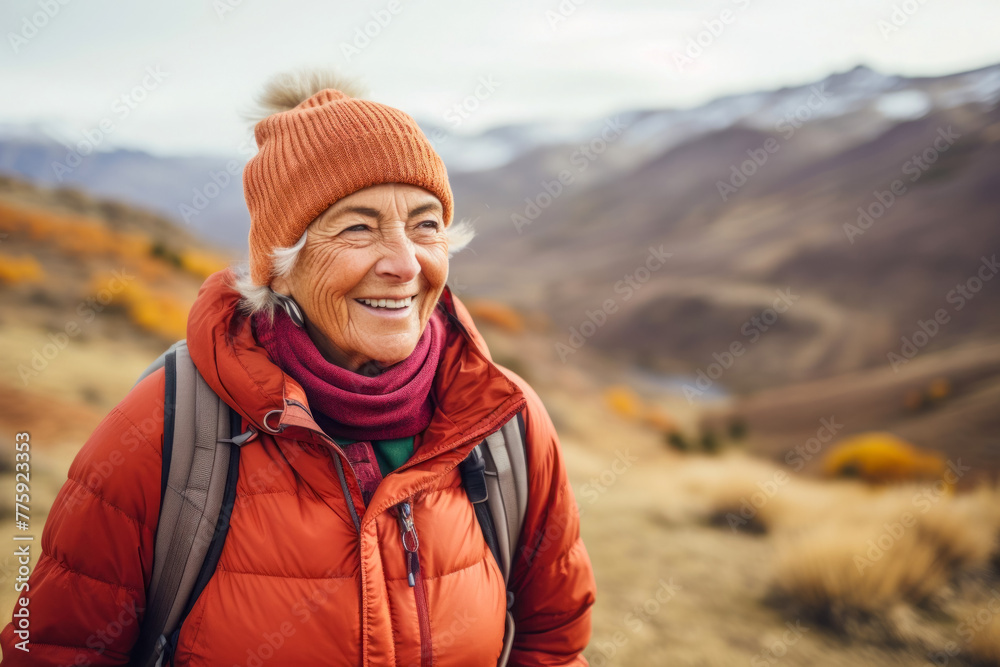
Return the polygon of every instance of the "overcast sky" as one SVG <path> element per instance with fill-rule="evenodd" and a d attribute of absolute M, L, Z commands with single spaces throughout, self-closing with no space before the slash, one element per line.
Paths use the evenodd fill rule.
<path fill-rule="evenodd" d="M 0 47 L 0 124 L 37 123 L 65 141 L 102 127 L 113 127 L 99 148 L 135 147 L 163 154 L 236 153 L 249 132 L 242 118 L 267 75 L 306 65 L 334 65 L 366 82 L 370 97 L 462 133 L 522 120 L 601 117 L 624 109 L 692 106 L 722 95 L 805 83 L 862 63 L 889 74 L 938 75 L 1000 63 L 1000 3 L 995 0 L 836 0 L 703 0 L 646 2 L 639 0 L 510 0 L 473 3 L 466 0 L 369 0 L 342 3 L 323 0 L 180 0 L 153 2 L 98 0 L 3 0 L 0 11 L 4 40 Z M 475 110 L 463 118 L 448 110 L 463 101 Z M 679 59 L 694 40 L 702 43 L 692 59 Z"/>

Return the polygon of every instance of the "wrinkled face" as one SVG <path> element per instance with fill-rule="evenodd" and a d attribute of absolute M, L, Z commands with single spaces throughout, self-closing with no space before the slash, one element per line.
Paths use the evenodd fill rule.
<path fill-rule="evenodd" d="M 340 199 L 308 226 L 307 240 L 289 276 L 274 279 L 272 290 L 293 296 L 305 314 L 307 331 L 327 360 L 348 369 L 370 375 L 411 355 L 444 288 L 448 275 L 448 245 L 441 202 L 425 189 L 406 184 L 393 183 L 371 186 Z"/>

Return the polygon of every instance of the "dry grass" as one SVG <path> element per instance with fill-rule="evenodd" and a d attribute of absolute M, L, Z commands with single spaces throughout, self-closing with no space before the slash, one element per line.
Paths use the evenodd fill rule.
<path fill-rule="evenodd" d="M 745 454 L 738 450 L 729 450 L 719 456 L 686 456 L 675 471 L 677 479 L 676 491 L 667 504 L 686 508 L 689 519 L 702 521 L 739 531 L 762 533 L 796 531 L 826 521 L 835 508 L 839 515 L 847 517 L 867 515 L 866 506 L 881 496 L 878 491 L 853 481 L 822 482 L 797 476 L 787 468 Z"/>
<path fill-rule="evenodd" d="M 969 641 L 967 651 L 968 655 L 977 662 L 986 665 L 1000 666 L 1000 613 L 991 609 L 991 615 L 988 621 L 981 625 L 976 625 Z M 998 608 L 995 603 L 994 609 Z"/>
<path fill-rule="evenodd" d="M 604 400 L 601 382 L 591 385 L 577 366 L 558 364 L 535 369 L 540 389 L 555 378 L 569 378 L 572 389 L 546 392 L 542 397 L 559 427 L 566 465 L 581 511 L 581 529 L 598 581 L 592 640 L 586 654 L 593 665 L 669 665 L 679 667 L 745 667 L 749 664 L 788 667 L 927 667 L 928 653 L 954 642 L 957 655 L 948 658 L 947 667 L 971 667 L 974 655 L 986 665 L 996 646 L 997 625 L 982 626 L 970 639 L 963 638 L 958 624 L 983 608 L 982 580 L 959 586 L 932 576 L 930 598 L 940 611 L 910 602 L 891 602 L 902 587 L 910 590 L 905 599 L 919 597 L 921 582 L 889 581 L 881 588 L 871 583 L 878 606 L 859 595 L 832 596 L 849 582 L 852 549 L 838 546 L 849 535 L 865 537 L 861 526 L 880 526 L 881 517 L 898 513 L 922 486 L 876 490 L 854 481 L 821 481 L 797 477 L 785 467 L 730 451 L 716 457 L 676 454 L 664 446 L 661 435 L 637 420 L 617 416 Z M 71 401 L 82 382 L 100 378 L 104 401 L 95 417 L 105 413 L 155 354 L 132 341 L 115 342 L 101 339 L 68 346 L 58 361 L 33 382 L 33 391 Z M 966 531 L 948 533 L 952 523 L 988 533 L 1000 506 L 995 490 L 987 489 L 975 494 L 944 494 L 921 516 L 920 542 L 949 544 L 939 557 L 944 573 L 984 561 L 988 541 Z M 762 605 L 778 580 L 786 580 L 774 561 L 791 548 L 818 554 L 799 565 L 802 594 L 839 611 L 845 631 L 835 634 L 806 615 L 793 615 L 791 607 Z M 710 528 L 711 518 L 740 507 L 745 497 L 753 506 L 755 492 L 767 498 L 753 516 L 765 532 Z M 663 579 L 678 585 L 678 593 L 654 613 L 641 612 Z M 38 333 L 9 327 L 0 331 L 0 342 L 31 350 Z M 595 486 L 621 451 L 639 459 L 611 482 Z M 694 423 L 683 398 L 665 408 L 684 427 Z M 791 645 L 783 645 L 787 629 L 801 622 L 806 632 Z M 512 338 L 511 351 L 534 344 L 529 332 Z M 39 421 L 32 438 L 54 442 L 56 433 L 43 437 Z M 25 427 L 23 410 L 10 415 L 18 429 Z M 538 340 L 538 350 L 551 351 L 550 339 Z M 64 467 L 48 477 L 62 483 Z M 0 575 L 12 561 L 0 558 Z M 10 405 L 32 405 L 13 396 Z M 0 600 L 10 610 L 14 601 L 8 596 Z M 895 549 L 881 559 L 887 568 Z M 52 501 L 40 497 L 38 511 Z M 866 618 L 856 605 L 871 609 Z M 12 373 L 16 354 L 5 369 Z"/>
<path fill-rule="evenodd" d="M 915 624 L 913 611 L 918 606 L 931 604 L 950 582 L 955 571 L 938 554 L 933 543 L 920 539 L 917 530 L 901 528 L 898 539 L 874 526 L 860 526 L 853 530 L 845 525 L 826 525 L 777 545 L 771 601 L 795 615 L 806 616 L 827 627 L 868 640 L 911 640 L 920 633 L 908 631 Z M 883 551 L 879 544 L 889 546 Z"/>
<path fill-rule="evenodd" d="M 719 457 L 690 456 L 684 463 L 677 490 L 683 498 L 675 498 L 673 503 L 684 503 L 689 518 L 737 531 L 764 533 L 773 528 L 780 518 L 792 511 L 788 504 L 788 484 L 797 484 L 788 473 L 761 461 L 732 452 Z"/>
<path fill-rule="evenodd" d="M 666 515 L 678 523 L 686 520 L 716 525 L 726 530 L 763 535 L 773 546 L 769 592 L 764 598 L 789 618 L 805 618 L 846 637 L 895 645 L 913 645 L 929 651 L 957 638 L 940 628 L 939 617 L 947 617 L 961 579 L 992 576 L 1000 532 L 1000 488 L 983 487 L 957 495 L 948 484 L 915 484 L 874 488 L 854 481 L 832 482 L 801 478 L 774 464 L 733 453 L 718 457 L 686 457 L 673 472 L 678 482 L 668 499 Z M 976 656 L 990 656 L 996 632 L 990 629 L 976 635 L 977 649 L 968 651 Z"/>
<path fill-rule="evenodd" d="M 825 523 L 779 540 L 776 546 L 771 600 L 795 614 L 806 615 L 832 629 L 866 640 L 923 644 L 929 649 L 942 645 L 944 637 L 927 629 L 927 616 L 942 612 L 956 582 L 962 577 L 986 571 L 995 546 L 998 522 L 990 506 L 965 498 L 941 498 L 935 506 L 914 505 L 913 500 L 925 497 L 892 493 L 882 503 L 875 503 L 866 519 L 850 521 L 832 515 Z M 996 508 L 996 494 L 992 494 L 992 506 Z"/>

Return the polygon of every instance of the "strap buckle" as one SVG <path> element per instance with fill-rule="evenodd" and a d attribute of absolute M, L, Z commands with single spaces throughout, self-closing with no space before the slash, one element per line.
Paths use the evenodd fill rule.
<path fill-rule="evenodd" d="M 480 449 L 481 444 L 473 448 L 468 456 L 460 465 L 460 470 L 463 482 L 469 498 L 472 503 L 480 503 L 488 500 L 488 491 L 485 474 L 485 460 Z"/>

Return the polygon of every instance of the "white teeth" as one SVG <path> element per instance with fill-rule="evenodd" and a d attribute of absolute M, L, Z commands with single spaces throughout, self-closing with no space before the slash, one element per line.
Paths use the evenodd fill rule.
<path fill-rule="evenodd" d="M 399 300 L 387 299 L 380 299 L 376 300 L 368 299 L 359 299 L 357 300 L 369 306 L 393 309 L 398 309 L 408 307 L 412 302 L 412 297 L 408 297 Z"/>

